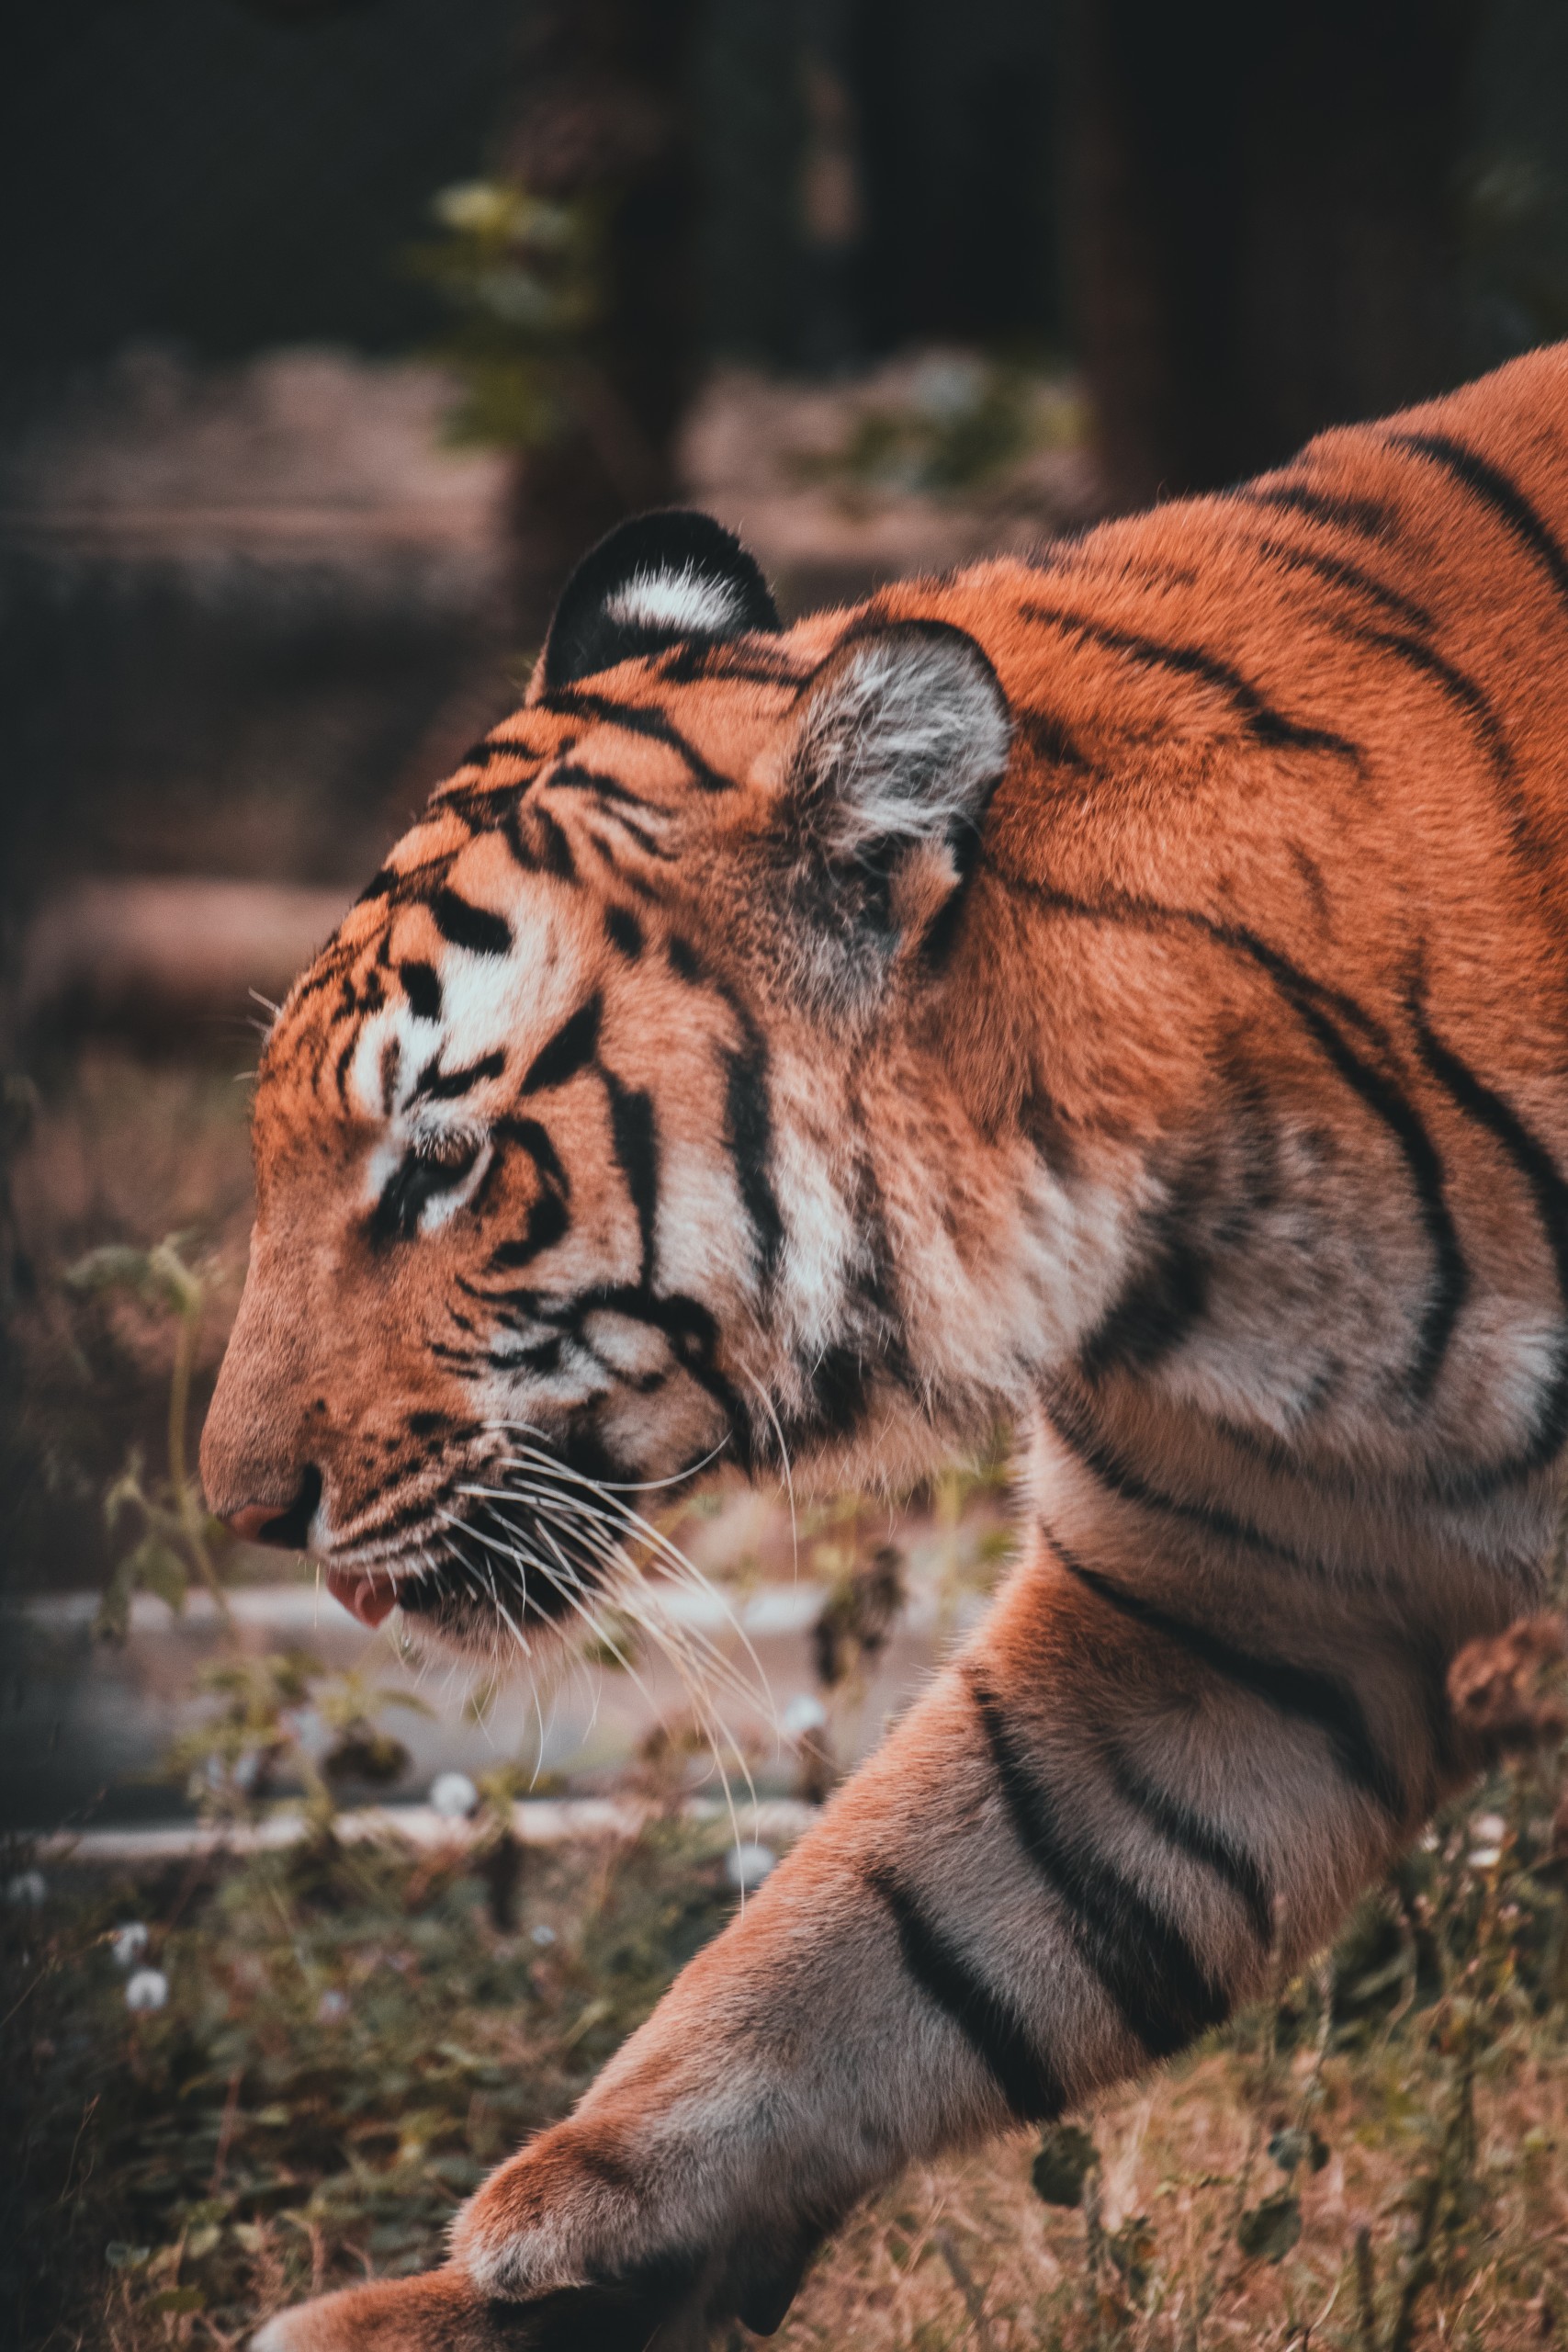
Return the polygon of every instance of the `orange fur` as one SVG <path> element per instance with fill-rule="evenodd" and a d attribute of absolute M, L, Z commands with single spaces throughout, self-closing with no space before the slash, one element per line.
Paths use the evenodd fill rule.
<path fill-rule="evenodd" d="M 1551 350 L 1392 423 L 1327 434 L 1277 475 L 1208 497 L 773 631 L 738 552 L 615 567 L 613 542 L 572 588 L 574 641 L 632 650 L 587 679 L 548 648 L 527 702 L 449 782 L 279 1016 L 256 1092 L 258 1216 L 253 1269 L 203 1451 L 215 1508 L 302 1512 L 334 1574 L 470 1639 L 490 1593 L 540 1639 L 619 1571 L 581 1516 L 611 1480 L 689 1476 L 715 1446 L 828 1478 L 910 1476 L 1009 1412 L 1027 1456 L 1024 1559 L 987 1626 L 567 2120 L 501 2169 L 460 2220 L 447 2272 L 273 2324 L 268 2346 L 478 2344 L 504 2321 L 521 2341 L 694 2341 L 726 2315 L 773 2324 L 816 2237 L 908 2157 L 1060 2108 L 1190 2038 L 1314 1943 L 1467 1765 L 1446 1711 L 1446 1662 L 1538 1591 L 1568 1409 L 1568 356 Z M 722 612 L 728 594 L 748 623 L 657 639 L 659 612 Z"/>

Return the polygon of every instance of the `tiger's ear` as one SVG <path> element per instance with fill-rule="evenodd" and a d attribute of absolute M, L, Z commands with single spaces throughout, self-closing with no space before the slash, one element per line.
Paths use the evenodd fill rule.
<path fill-rule="evenodd" d="M 871 978 L 878 943 L 888 952 L 916 935 L 932 936 L 968 873 L 987 804 L 1007 766 L 1012 729 L 1007 701 L 990 661 L 967 633 L 938 621 L 906 621 L 862 629 L 840 646 L 820 671 L 798 709 L 781 809 L 796 914 L 820 934 L 813 969 L 828 971 L 831 942 L 849 951 L 849 978 Z"/>
<path fill-rule="evenodd" d="M 581 560 L 561 593 L 530 691 L 530 699 L 639 656 L 690 640 L 721 641 L 751 632 L 778 632 L 782 623 L 759 565 L 736 537 L 710 516 L 698 511 L 677 509 L 647 514 L 618 526 Z"/>

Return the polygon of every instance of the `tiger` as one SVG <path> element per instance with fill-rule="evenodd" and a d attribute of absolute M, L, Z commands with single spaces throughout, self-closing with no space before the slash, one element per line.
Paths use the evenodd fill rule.
<path fill-rule="evenodd" d="M 988 1612 L 565 2118 L 500 2165 L 458 2213 L 438 2269 L 333 2293 L 267 2321 L 256 2352 L 660 2352 L 779 2326 L 823 2241 L 906 2165 L 1050 2120 L 1186 2048 L 1323 1947 L 1351 1903 L 1478 1768 L 1446 1690 L 1451 1660 L 1541 1603 L 1568 1430 L 1568 345 L 1381 423 L 1330 429 L 1273 472 L 783 626 L 757 561 L 712 517 L 677 510 L 623 524 L 567 582 L 523 701 L 443 783 L 276 1017 L 254 1090 L 256 1216 L 246 1283 L 202 1441 L 209 1502 L 240 1535 L 309 1550 L 344 1604 L 462 1649 L 510 1630 L 544 1656 L 616 1572 L 603 1510 L 642 1487 L 676 1494 L 716 1457 L 756 1477 L 908 1487 L 1005 1423 L 1016 1433 L 1017 1556 Z"/>

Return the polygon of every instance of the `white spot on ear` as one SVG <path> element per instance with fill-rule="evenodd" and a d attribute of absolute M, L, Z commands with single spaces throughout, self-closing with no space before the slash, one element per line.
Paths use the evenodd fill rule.
<path fill-rule="evenodd" d="M 705 576 L 690 564 L 678 570 L 643 570 L 636 572 L 605 601 L 604 611 L 608 618 L 629 628 L 655 628 L 694 636 L 724 635 L 745 626 L 744 599 L 732 583 Z"/>

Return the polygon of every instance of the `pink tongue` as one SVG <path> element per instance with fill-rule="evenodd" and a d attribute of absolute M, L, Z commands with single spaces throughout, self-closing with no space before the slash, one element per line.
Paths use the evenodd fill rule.
<path fill-rule="evenodd" d="M 325 1577 L 327 1589 L 336 1600 L 367 1626 L 373 1629 L 381 1623 L 396 1605 L 395 1591 L 390 1582 L 380 1582 L 348 1571 L 328 1568 Z"/>

